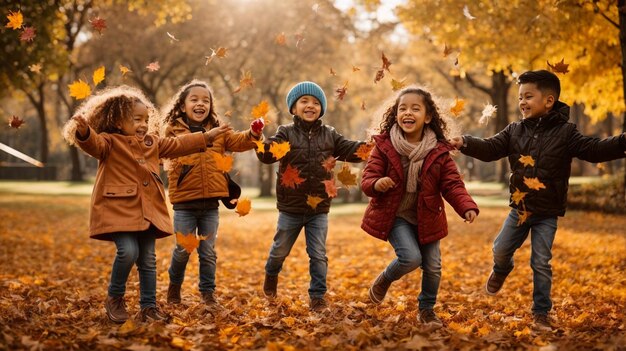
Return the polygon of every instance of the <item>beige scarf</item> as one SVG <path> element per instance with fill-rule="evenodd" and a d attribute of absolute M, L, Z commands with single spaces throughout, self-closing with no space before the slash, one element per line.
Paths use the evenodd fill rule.
<path fill-rule="evenodd" d="M 418 144 L 414 144 L 407 141 L 403 133 L 398 124 L 394 124 L 390 130 L 391 141 L 394 147 L 400 155 L 405 156 L 409 159 L 409 167 L 407 175 L 407 184 L 406 188 L 408 192 L 412 193 L 416 192 L 420 173 L 424 159 L 427 155 L 436 145 L 437 141 L 436 134 L 425 124 L 423 139 Z"/>

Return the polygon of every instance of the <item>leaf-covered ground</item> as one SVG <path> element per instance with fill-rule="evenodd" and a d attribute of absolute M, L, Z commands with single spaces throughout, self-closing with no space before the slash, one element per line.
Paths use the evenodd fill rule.
<path fill-rule="evenodd" d="M 277 211 L 254 211 L 242 218 L 230 211 L 222 210 L 218 243 L 217 293 L 223 309 L 208 312 L 200 302 L 197 286 L 197 255 L 192 256 L 183 288 L 184 305 L 170 306 L 165 304 L 168 277 L 167 273 L 173 237 L 157 241 L 158 298 L 164 309 L 175 317 L 171 324 L 143 324 L 136 321 L 119 326 L 105 318 L 103 303 L 115 249 L 113 244 L 88 239 L 86 232 L 89 198 L 81 196 L 3 195 L 0 200 L 0 349 L 78 349 L 82 350 L 247 349 L 285 350 L 300 349 L 380 350 L 565 349 L 626 349 L 626 217 L 594 213 L 570 212 L 560 222 L 554 248 L 553 318 L 558 328 L 552 333 L 538 335 L 530 329 L 530 311 L 532 287 L 528 242 L 517 252 L 517 266 L 498 298 L 483 294 L 483 286 L 491 266 L 491 242 L 507 212 L 506 208 L 484 208 L 474 224 L 469 225 L 456 218 L 450 218 L 451 235 L 442 242 L 443 274 L 436 311 L 447 326 L 439 331 L 426 331 L 416 321 L 417 297 L 421 273 L 417 271 L 394 283 L 386 300 L 379 307 L 368 303 L 367 289 L 375 277 L 393 257 L 393 251 L 388 244 L 369 237 L 359 229 L 361 210 L 346 215 L 338 206 L 331 218 L 328 239 L 330 311 L 321 315 L 308 311 L 308 262 L 302 237 L 298 240 L 279 278 L 279 298 L 269 303 L 262 295 L 263 267 L 274 232 Z M 138 280 L 134 270 L 128 284 L 127 303 L 131 314 L 138 310 Z"/>

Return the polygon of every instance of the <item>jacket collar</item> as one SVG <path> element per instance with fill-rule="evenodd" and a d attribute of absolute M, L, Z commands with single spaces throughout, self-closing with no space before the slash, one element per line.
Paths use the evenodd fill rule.
<path fill-rule="evenodd" d="M 392 145 L 389 133 L 383 133 L 385 134 L 374 135 L 373 138 L 377 145 L 389 158 L 392 162 L 390 163 L 403 178 L 404 174 L 401 163 L 400 156 Z M 448 143 L 439 140 L 434 148 L 425 158 L 422 168 L 422 175 L 427 170 L 440 155 L 454 150 L 454 147 Z M 397 162 L 393 161 L 395 158 Z"/>
<path fill-rule="evenodd" d="M 566 104 L 560 101 L 557 101 L 551 110 L 544 116 L 539 118 L 523 119 L 522 123 L 529 126 L 533 126 L 539 123 L 539 120 L 543 120 L 543 124 L 550 124 L 563 123 L 568 122 L 569 118 L 570 107 Z"/>
<path fill-rule="evenodd" d="M 320 118 L 313 122 L 307 122 L 302 119 L 298 116 L 294 115 L 293 118 L 293 122 L 296 127 L 306 131 L 314 131 L 319 130 L 322 124 L 322 122 Z"/>

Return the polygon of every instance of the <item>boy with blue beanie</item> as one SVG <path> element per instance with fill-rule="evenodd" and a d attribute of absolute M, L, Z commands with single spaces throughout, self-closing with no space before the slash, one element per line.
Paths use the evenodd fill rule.
<path fill-rule="evenodd" d="M 273 142 L 289 142 L 290 150 L 280 161 L 276 187 L 277 206 L 279 213 L 277 228 L 265 267 L 266 274 L 263 289 L 266 296 L 272 298 L 277 295 L 278 276 L 285 260 L 301 231 L 304 228 L 311 280 L 309 289 L 310 309 L 320 313 L 329 307 L 324 297 L 327 290 L 326 283 L 328 263 L 325 244 L 328 228 L 328 214 L 332 200 L 326 192 L 324 181 L 333 179 L 333 173 L 324 167 L 324 162 L 330 158 L 348 162 L 363 162 L 355 153 L 363 142 L 347 140 L 331 126 L 323 124 L 320 118 L 325 114 L 327 107 L 326 97 L 321 87 L 315 83 L 308 81 L 297 83 L 288 93 L 286 99 L 288 109 L 293 116 L 293 122 L 285 125 L 280 125 L 275 135 L 266 139 L 265 149 L 256 152 L 260 161 L 269 164 L 279 161 L 269 150 L 269 145 Z M 291 174 L 295 168 L 303 182 L 296 184 L 282 179 L 289 166 Z M 319 197 L 322 201 L 312 206 L 308 200 L 312 196 Z"/>

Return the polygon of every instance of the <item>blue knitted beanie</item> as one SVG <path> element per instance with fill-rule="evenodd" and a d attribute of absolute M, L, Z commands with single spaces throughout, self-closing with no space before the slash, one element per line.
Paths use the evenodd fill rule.
<path fill-rule="evenodd" d="M 294 104 L 301 96 L 308 95 L 313 96 L 319 100 L 321 107 L 320 118 L 324 115 L 327 105 L 326 98 L 324 92 L 320 86 L 313 82 L 308 81 L 304 81 L 297 84 L 293 87 L 291 89 L 287 95 L 286 100 L 287 105 L 290 113 Z"/>

